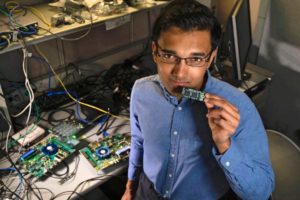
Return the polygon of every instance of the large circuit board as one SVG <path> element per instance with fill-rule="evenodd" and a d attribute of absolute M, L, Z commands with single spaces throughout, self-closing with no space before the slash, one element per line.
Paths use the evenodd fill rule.
<path fill-rule="evenodd" d="M 74 120 L 68 120 L 58 123 L 60 124 L 55 125 L 49 129 L 50 135 L 46 138 L 25 152 L 19 159 L 19 164 L 21 168 L 35 177 L 40 177 L 47 173 L 47 172 L 55 167 L 76 150 L 75 148 L 79 141 L 77 135 L 84 127 L 81 123 Z"/>
<path fill-rule="evenodd" d="M 26 152 L 19 158 L 18 163 L 21 169 L 24 170 L 35 177 L 41 177 L 60 163 L 71 154 L 76 150 L 73 146 L 62 141 L 54 135 L 50 135 L 42 141 L 31 148 Z"/>
<path fill-rule="evenodd" d="M 99 141 L 91 143 L 86 147 L 78 151 L 85 157 L 97 172 L 115 164 L 119 163 L 121 160 L 125 160 L 129 156 L 130 146 L 130 136 L 122 134 L 114 134 L 114 135 L 106 137 L 103 139 Z"/>

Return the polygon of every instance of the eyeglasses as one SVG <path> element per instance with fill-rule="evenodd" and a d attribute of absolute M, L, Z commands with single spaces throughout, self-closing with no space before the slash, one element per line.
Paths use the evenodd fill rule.
<path fill-rule="evenodd" d="M 185 60 L 186 65 L 193 67 L 201 67 L 205 65 L 205 63 L 209 62 L 213 49 L 205 56 L 197 56 L 182 58 L 176 55 L 176 54 L 164 52 L 158 52 L 158 50 L 153 54 L 159 58 L 161 62 L 168 64 L 177 64 L 181 62 L 181 60 Z M 164 50 L 156 43 L 157 47 L 162 51 Z"/>

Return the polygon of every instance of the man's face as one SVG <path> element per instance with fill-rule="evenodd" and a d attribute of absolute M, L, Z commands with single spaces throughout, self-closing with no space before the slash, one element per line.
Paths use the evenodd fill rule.
<path fill-rule="evenodd" d="M 211 41 L 211 36 L 209 31 L 193 31 L 185 32 L 180 29 L 176 27 L 171 27 L 166 31 L 161 33 L 160 37 L 157 42 L 157 44 L 154 42 L 152 43 L 153 57 L 157 65 L 158 71 L 159 76 L 162 81 L 164 86 L 170 94 L 174 96 L 181 97 L 181 92 L 183 87 L 186 87 L 196 89 L 200 89 L 203 83 L 203 80 L 206 70 L 210 65 L 215 55 L 216 51 L 212 52 Z M 177 58 L 177 62 L 173 63 L 168 62 L 173 56 L 181 58 L 196 58 L 196 60 L 202 60 L 202 64 L 199 66 L 189 66 L 184 59 L 178 60 Z M 193 59 L 189 59 L 189 64 L 193 64 Z"/>

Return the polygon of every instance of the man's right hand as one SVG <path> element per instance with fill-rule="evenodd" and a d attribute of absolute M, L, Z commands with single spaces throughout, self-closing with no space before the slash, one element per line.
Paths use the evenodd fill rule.
<path fill-rule="evenodd" d="M 134 181 L 130 180 L 128 180 L 126 185 L 126 189 L 121 199 L 122 200 L 133 200 L 136 192 L 136 183 Z"/>

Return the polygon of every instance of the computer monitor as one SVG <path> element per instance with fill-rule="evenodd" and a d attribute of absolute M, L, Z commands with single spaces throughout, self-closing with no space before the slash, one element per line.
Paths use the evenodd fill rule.
<path fill-rule="evenodd" d="M 249 76 L 249 74 L 245 73 L 245 68 L 247 64 L 248 55 L 250 48 L 252 44 L 252 38 L 250 16 L 250 11 L 249 0 L 236 0 L 233 6 L 226 23 L 221 40 L 219 47 L 218 58 L 222 63 L 226 65 L 227 60 L 230 62 L 232 69 L 232 73 L 225 76 L 228 81 L 235 85 L 241 84 L 243 80 L 247 79 Z"/>

